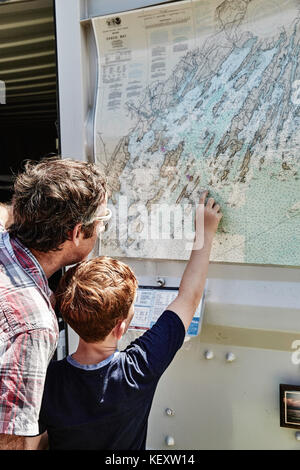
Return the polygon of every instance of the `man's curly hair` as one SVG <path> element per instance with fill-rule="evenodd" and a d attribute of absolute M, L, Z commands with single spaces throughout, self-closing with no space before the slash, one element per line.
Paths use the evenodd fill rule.
<path fill-rule="evenodd" d="M 14 222 L 8 229 L 11 235 L 18 238 L 26 247 L 42 252 L 57 251 L 65 241 L 70 239 L 70 233 L 78 223 L 82 223 L 82 228 L 85 238 L 90 238 L 94 232 L 94 223 L 93 219 L 99 206 L 104 202 L 106 193 L 106 179 L 96 165 L 90 163 L 55 157 L 44 159 L 38 162 L 34 161 L 26 161 L 25 170 L 17 176 L 14 184 L 13 207 L 13 214 Z"/>

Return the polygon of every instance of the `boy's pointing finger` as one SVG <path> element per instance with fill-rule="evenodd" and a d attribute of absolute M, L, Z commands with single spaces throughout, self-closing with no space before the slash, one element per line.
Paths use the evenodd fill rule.
<path fill-rule="evenodd" d="M 215 202 L 214 198 L 209 198 L 207 202 L 207 206 L 208 208 L 212 208 Z"/>
<path fill-rule="evenodd" d="M 208 193 L 208 190 L 206 190 L 201 194 L 199 204 L 204 204 L 206 197 Z"/>

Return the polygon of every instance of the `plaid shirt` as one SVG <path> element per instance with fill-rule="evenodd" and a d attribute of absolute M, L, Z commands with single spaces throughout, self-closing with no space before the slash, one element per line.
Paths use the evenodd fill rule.
<path fill-rule="evenodd" d="M 58 326 L 57 319 L 50 301 L 51 291 L 44 273 L 41 267 L 30 251 L 16 239 L 11 239 L 8 233 L 4 229 L 0 221 L 0 433 L 27 436 L 39 434 L 38 419 L 47 367 L 56 349 L 58 340 Z"/>

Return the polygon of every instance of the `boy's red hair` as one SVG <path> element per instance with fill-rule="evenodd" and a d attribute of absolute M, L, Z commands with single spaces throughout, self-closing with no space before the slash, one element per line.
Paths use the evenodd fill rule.
<path fill-rule="evenodd" d="M 137 280 L 132 270 L 125 264 L 109 257 L 99 257 L 78 264 L 68 270 L 61 280 L 56 293 L 58 306 L 64 319 L 83 340 L 88 343 L 102 341 L 109 334 L 119 321 L 127 318 L 130 308 L 133 302 L 137 286 Z"/>

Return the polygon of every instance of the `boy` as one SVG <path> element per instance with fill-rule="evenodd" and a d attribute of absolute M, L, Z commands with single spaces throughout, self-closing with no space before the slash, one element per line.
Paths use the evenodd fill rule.
<path fill-rule="evenodd" d="M 74 354 L 49 366 L 40 416 L 40 432 L 48 431 L 50 449 L 139 450 L 145 449 L 148 418 L 157 383 L 183 342 L 187 330 L 202 296 L 207 274 L 212 241 L 222 216 L 219 205 L 210 197 L 204 207 L 204 245 L 201 249 L 193 250 L 181 281 L 178 295 L 161 316 L 153 327 L 133 342 L 122 352 L 117 351 L 117 342 L 127 330 L 134 313 L 133 307 L 137 285 L 136 279 L 130 268 L 119 261 L 103 257 L 84 262 L 68 270 L 61 282 L 57 298 L 62 315 L 67 322 L 80 336 L 79 346 Z M 196 237 L 203 228 L 199 223 L 200 209 L 196 211 Z M 202 210 L 208 192 L 204 192 L 200 200 Z"/>

